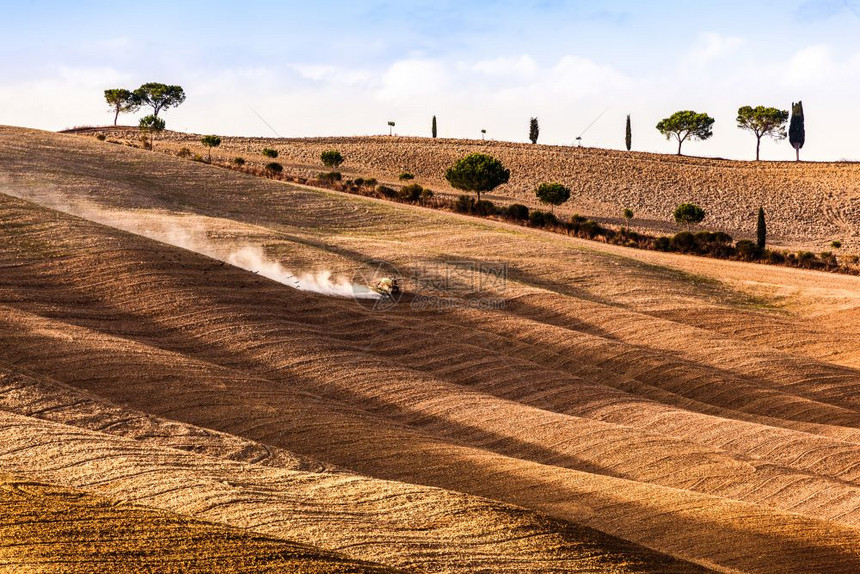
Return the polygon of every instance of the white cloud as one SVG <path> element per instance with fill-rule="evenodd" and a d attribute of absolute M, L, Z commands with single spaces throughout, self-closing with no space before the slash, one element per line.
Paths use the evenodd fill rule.
<path fill-rule="evenodd" d="M 712 32 L 708 32 L 700 35 L 695 46 L 687 56 L 687 60 L 691 63 L 698 65 L 704 65 L 718 59 L 723 58 L 737 52 L 744 43 L 742 38 L 729 36 L 725 36 Z"/>
<path fill-rule="evenodd" d="M 472 65 L 471 69 L 490 77 L 519 78 L 530 78 L 535 76 L 538 71 L 538 65 L 532 57 L 528 55 L 521 55 L 517 57 L 502 57 L 490 60 L 485 60 L 479 61 Z"/>
<path fill-rule="evenodd" d="M 568 101 L 595 96 L 627 87 L 630 83 L 629 79 L 615 69 L 578 56 L 566 55 L 551 66 L 541 67 L 528 54 L 517 57 L 449 64 L 441 60 L 421 59 L 402 60 L 394 63 L 383 74 L 377 96 L 384 101 L 409 101 L 445 98 L 482 102 L 484 106 L 490 102 L 542 103 Z"/>
<path fill-rule="evenodd" d="M 804 48 L 795 53 L 787 64 L 785 71 L 785 82 L 791 86 L 805 86 L 832 75 L 836 68 L 831 49 L 826 45 L 820 44 Z"/>
<path fill-rule="evenodd" d="M 451 79 L 452 71 L 446 64 L 439 60 L 415 58 L 396 61 L 383 73 L 381 80 L 381 86 L 377 92 L 378 97 L 385 101 L 402 101 L 447 91 L 452 87 Z"/>
<path fill-rule="evenodd" d="M 77 123 L 76 118 L 97 118 L 94 123 L 109 123 L 113 118 L 103 97 L 104 89 L 126 85 L 130 79 L 128 75 L 122 73 L 112 68 L 100 67 L 60 67 L 55 69 L 53 75 L 44 79 L 14 83 L 8 83 L 0 87 L 0 124 L 23 125 L 36 128 L 51 129 L 70 127 Z"/>
<path fill-rule="evenodd" d="M 610 66 L 602 65 L 588 59 L 570 55 L 566 55 L 553 67 L 545 81 L 555 92 L 573 97 L 591 97 L 601 94 L 609 94 L 628 87 L 630 83 L 629 79 Z"/>
<path fill-rule="evenodd" d="M 372 81 L 372 74 L 366 70 L 345 68 L 336 66 L 321 64 L 294 64 L 289 67 L 297 72 L 302 77 L 317 82 L 324 82 L 346 86 L 359 86 L 366 85 Z"/>

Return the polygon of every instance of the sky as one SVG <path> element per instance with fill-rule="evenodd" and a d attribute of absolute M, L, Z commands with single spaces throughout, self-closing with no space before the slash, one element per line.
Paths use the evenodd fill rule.
<path fill-rule="evenodd" d="M 860 0 L 585 1 L 569 0 L 399 0 L 290 2 L 257 0 L 124 3 L 95 1 L 0 0 L 0 124 L 58 130 L 74 126 L 111 124 L 114 118 L 102 96 L 105 88 L 135 88 L 148 81 L 182 85 L 188 97 L 184 105 L 161 113 L 169 129 L 223 135 L 299 137 L 388 133 L 387 122 L 393 121 L 398 135 L 429 136 L 432 115 L 437 115 L 440 137 L 480 138 L 482 128 L 489 139 L 526 142 L 530 117 L 539 118 L 541 144 L 573 145 L 579 136 L 584 146 L 623 149 L 625 116 L 631 115 L 634 150 L 673 153 L 677 148 L 654 128 L 659 120 L 680 109 L 704 112 L 717 119 L 711 140 L 685 143 L 684 154 L 754 160 L 755 137 L 735 126 L 738 107 L 762 105 L 788 110 L 794 101 L 803 100 L 807 135 L 801 157 L 811 160 L 860 160 L 860 115 L 854 111 L 860 100 Z M 795 153 L 787 141 L 762 141 L 762 160 L 791 160 Z M 136 124 L 143 112 L 119 117 L 121 123 Z"/>

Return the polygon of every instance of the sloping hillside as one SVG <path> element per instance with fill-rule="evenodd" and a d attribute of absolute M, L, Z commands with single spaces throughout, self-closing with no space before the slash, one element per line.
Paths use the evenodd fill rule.
<path fill-rule="evenodd" d="M 261 165 L 268 160 L 259 153 L 266 146 L 280 151 L 279 161 L 308 176 L 324 170 L 319 158 L 322 150 L 339 149 L 347 159 L 343 167 L 345 173 L 396 182 L 400 173 L 407 171 L 417 176 L 417 181 L 438 191 L 454 192 L 444 180 L 445 169 L 460 157 L 471 152 L 488 153 L 500 158 L 511 171 L 511 182 L 495 191 L 489 199 L 521 202 L 538 207 L 533 189 L 542 181 L 558 181 L 573 188 L 572 200 L 559 211 L 565 214 L 578 213 L 620 223 L 623 208 L 633 208 L 636 226 L 666 232 L 676 230 L 670 214 L 679 203 L 691 201 L 700 205 L 707 211 L 706 227 L 728 231 L 739 238 L 754 236 L 758 207 L 765 207 L 772 240 L 781 244 L 809 248 L 818 251 L 829 249 L 831 240 L 841 240 L 847 250 L 860 253 L 860 163 L 747 162 L 599 149 L 463 140 L 387 137 L 368 137 L 300 139 L 226 138 L 212 156 L 226 162 L 238 156 Z M 164 152 L 186 147 L 204 156 L 209 152 L 201 146 L 199 135 L 170 133 L 160 143 Z M 82 133 L 103 133 L 127 141 L 135 140 L 135 131 L 94 130 Z"/>
<path fill-rule="evenodd" d="M 4 129 L 0 141 L 0 258 L 1 472 L 229 526 L 396 568 L 424 571 L 642 571 L 853 572 L 860 568 L 860 350 L 860 279 L 603 246 L 524 228 L 280 183 L 88 138 Z M 245 248 L 255 248 L 292 271 L 328 271 L 349 281 L 379 258 L 399 270 L 406 293 L 398 305 L 381 312 L 355 300 L 301 291 L 223 261 Z"/>
<path fill-rule="evenodd" d="M 312 548 L 251 534 L 244 531 L 123 503 L 116 503 L 76 490 L 0 477 L 0 504 L 3 520 L 0 530 L 0 570 L 21 573 L 98 573 L 158 572 L 167 574 L 220 572 L 225 574 L 299 572 L 308 574 L 393 573 L 393 570 L 351 560 Z"/>

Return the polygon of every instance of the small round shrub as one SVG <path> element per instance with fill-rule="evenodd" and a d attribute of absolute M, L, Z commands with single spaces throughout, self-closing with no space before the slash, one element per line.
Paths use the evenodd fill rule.
<path fill-rule="evenodd" d="M 587 219 L 579 224 L 579 228 L 577 232 L 577 235 L 584 238 L 591 239 L 598 235 L 601 230 L 601 228 L 597 222 L 593 220 Z"/>
<path fill-rule="evenodd" d="M 839 240 L 835 240 L 831 242 L 830 245 L 833 248 L 838 249 L 842 247 L 842 242 Z"/>
<path fill-rule="evenodd" d="M 331 183 L 342 180 L 342 173 L 335 171 L 330 172 L 319 173 L 317 177 L 319 180 L 324 181 Z"/>
<path fill-rule="evenodd" d="M 529 219 L 529 208 L 522 204 L 515 203 L 508 206 L 505 211 L 505 217 L 512 220 L 519 221 L 525 221 Z"/>
<path fill-rule="evenodd" d="M 706 245 L 712 241 L 712 233 L 708 231 L 699 231 L 694 234 L 694 238 L 696 243 L 700 245 Z"/>
<path fill-rule="evenodd" d="M 192 153 L 190 149 L 186 147 L 182 147 L 177 153 L 178 156 L 182 158 L 188 158 L 192 156 Z"/>
<path fill-rule="evenodd" d="M 386 198 L 397 198 L 398 194 L 397 190 L 383 185 L 376 188 L 377 193 Z"/>
<path fill-rule="evenodd" d="M 750 261 L 758 259 L 762 256 L 762 251 L 755 242 L 747 240 L 739 240 L 735 246 L 736 252 L 739 258 L 746 261 Z"/>
<path fill-rule="evenodd" d="M 634 213 L 632 209 L 628 208 L 625 208 L 622 213 L 622 216 L 626 219 L 631 219 L 634 217 Z"/>
<path fill-rule="evenodd" d="M 356 187 L 361 187 L 365 185 L 365 181 L 363 178 L 359 177 L 353 180 L 354 185 L 358 186 Z"/>
<path fill-rule="evenodd" d="M 399 175 L 399 180 L 402 181 L 406 181 L 413 180 L 415 176 L 412 174 L 408 172 L 404 172 Z"/>
<path fill-rule="evenodd" d="M 558 206 L 569 200 L 571 193 L 571 189 L 559 183 L 554 182 L 552 183 L 542 183 L 538 185 L 535 193 L 540 202 L 546 204 L 550 204 L 554 206 Z"/>
<path fill-rule="evenodd" d="M 766 257 L 769 262 L 775 264 L 781 264 L 785 263 L 786 259 L 783 253 L 777 251 L 773 251 L 767 250 L 765 254 Z"/>
<path fill-rule="evenodd" d="M 731 244 L 721 243 L 712 243 L 704 253 L 711 256 L 719 258 L 728 258 L 737 254 L 736 249 Z"/>
<path fill-rule="evenodd" d="M 638 243 L 643 237 L 642 235 L 636 232 L 626 228 L 621 228 L 618 233 L 620 237 L 624 238 L 626 240 L 630 240 L 634 242 L 634 243 Z"/>
<path fill-rule="evenodd" d="M 373 178 L 368 178 L 364 180 L 364 186 L 372 189 L 376 187 L 378 184 L 377 179 Z"/>
<path fill-rule="evenodd" d="M 265 169 L 269 172 L 275 174 L 279 174 L 283 172 L 283 167 L 280 163 L 276 162 L 271 162 L 266 164 Z"/>
<path fill-rule="evenodd" d="M 700 254 L 710 255 L 718 257 L 726 257 L 734 254 L 734 249 L 731 245 L 733 240 L 731 236 L 723 232 L 717 232 L 701 231 L 694 234 L 694 238 L 695 242 L 692 248 L 686 250 Z"/>
<path fill-rule="evenodd" d="M 95 136 L 98 141 L 105 141 L 106 139 L 106 135 L 102 133 L 99 133 Z"/>
<path fill-rule="evenodd" d="M 499 212 L 495 205 L 490 201 L 484 200 L 478 201 L 474 198 L 468 195 L 462 195 L 457 198 L 453 205 L 454 210 L 459 213 L 467 213 L 481 216 L 494 215 Z"/>
<path fill-rule="evenodd" d="M 274 159 L 278 157 L 278 151 L 274 149 L 268 148 L 263 148 L 261 151 L 262 155 L 266 157 Z"/>
<path fill-rule="evenodd" d="M 426 188 L 424 188 L 421 192 L 419 199 L 422 203 L 428 201 L 433 198 L 434 194 L 435 193 L 431 190 Z"/>
<path fill-rule="evenodd" d="M 413 202 L 418 201 L 421 197 L 421 195 L 424 190 L 422 186 L 418 184 L 409 184 L 411 185 L 406 185 L 401 188 L 398 193 L 398 197 L 404 200 Z"/>
<path fill-rule="evenodd" d="M 669 237 L 661 236 L 656 238 L 654 242 L 654 249 L 660 251 L 671 251 L 672 247 L 672 243 Z"/>
<path fill-rule="evenodd" d="M 673 214 L 675 220 L 678 224 L 687 225 L 700 223 L 705 217 L 705 211 L 700 207 L 694 204 L 688 203 L 679 204 Z"/>
<path fill-rule="evenodd" d="M 529 214 L 529 224 L 535 227 L 547 227 L 557 225 L 558 221 L 555 215 L 549 212 L 538 210 L 532 210 Z"/>
<path fill-rule="evenodd" d="M 506 169 L 499 160 L 489 155 L 478 153 L 473 153 L 461 158 L 446 170 L 445 177 L 450 185 L 456 189 L 480 193 L 490 191 L 503 184 L 508 182 L 510 177 L 510 170 Z"/>
<path fill-rule="evenodd" d="M 214 135 L 206 135 L 201 138 L 201 143 L 206 147 L 212 148 L 213 147 L 219 147 L 221 143 L 221 137 Z"/>
<path fill-rule="evenodd" d="M 796 256 L 798 265 L 805 268 L 813 268 L 817 266 L 818 261 L 817 257 L 814 253 L 806 251 L 799 251 Z"/>
<path fill-rule="evenodd" d="M 713 246 L 713 244 L 725 244 L 732 243 L 733 239 L 729 234 L 722 232 L 699 231 L 695 233 L 694 237 L 698 248 L 705 250 Z"/>
<path fill-rule="evenodd" d="M 693 250 L 696 244 L 696 236 L 692 233 L 688 231 L 683 231 L 674 235 L 671 239 L 673 249 L 683 252 L 687 252 Z"/>
<path fill-rule="evenodd" d="M 246 163 L 245 162 L 244 158 L 240 157 L 236 157 L 233 159 L 233 163 L 238 166 L 242 166 Z"/>
<path fill-rule="evenodd" d="M 496 205 L 492 202 L 487 200 L 480 200 L 475 203 L 475 214 L 482 216 L 493 215 L 497 213 Z"/>
<path fill-rule="evenodd" d="M 468 195 L 460 195 L 455 201 L 453 205 L 454 211 L 461 213 L 472 213 L 475 209 L 475 199 Z"/>
<path fill-rule="evenodd" d="M 333 168 L 337 168 L 344 162 L 344 158 L 341 153 L 337 150 L 326 150 L 321 153 L 320 158 L 322 162 L 326 167 Z"/>

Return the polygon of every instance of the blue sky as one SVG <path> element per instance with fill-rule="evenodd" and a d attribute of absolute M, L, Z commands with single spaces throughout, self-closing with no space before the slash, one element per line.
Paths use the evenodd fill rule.
<path fill-rule="evenodd" d="M 674 147 L 653 128 L 659 119 L 680 108 L 707 112 L 717 119 L 712 140 L 685 145 L 685 153 L 748 159 L 754 156 L 754 138 L 734 127 L 737 107 L 762 104 L 788 109 L 792 101 L 803 99 L 807 120 L 807 144 L 802 153 L 808 159 L 860 159 L 854 134 L 860 133 L 860 116 L 854 110 L 860 99 L 860 0 L 587 2 L 567 0 L 305 2 L 81 2 L 77 8 L 61 1 L 4 1 L 0 26 L 0 123 L 54 129 L 78 125 L 99 125 L 113 121 L 100 95 L 106 87 L 135 87 L 150 80 L 181 84 L 189 95 L 184 106 L 164 113 L 168 127 L 202 133 L 273 135 L 254 109 L 282 136 L 345 135 L 383 133 L 389 120 L 396 121 L 398 134 L 428 135 L 431 115 L 438 115 L 440 137 L 479 137 L 481 128 L 493 139 L 526 141 L 530 116 L 540 118 L 542 143 L 569 144 L 605 109 L 605 113 L 583 137 L 584 145 L 621 148 L 625 115 L 632 114 L 635 149 L 672 153 Z M 786 142 L 767 142 L 762 149 L 764 159 L 791 159 L 793 152 Z"/>

